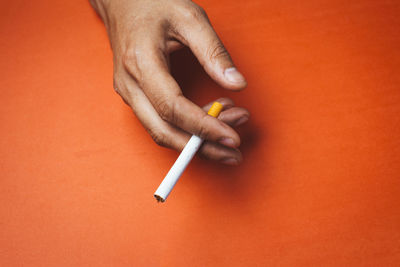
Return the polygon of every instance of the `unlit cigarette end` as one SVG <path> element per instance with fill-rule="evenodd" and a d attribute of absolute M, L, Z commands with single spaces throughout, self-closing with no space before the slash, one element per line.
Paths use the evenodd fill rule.
<path fill-rule="evenodd" d="M 155 199 L 156 197 L 157 202 L 165 202 L 165 199 L 164 199 L 158 195 L 154 195 Z"/>

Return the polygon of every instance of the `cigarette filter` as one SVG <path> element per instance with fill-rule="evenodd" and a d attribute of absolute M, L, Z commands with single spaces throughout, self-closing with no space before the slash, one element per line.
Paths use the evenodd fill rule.
<path fill-rule="evenodd" d="M 170 193 L 184 171 L 190 162 L 193 157 L 200 147 L 204 140 L 194 134 L 185 146 L 181 153 L 164 179 L 154 194 L 154 196 L 158 202 L 164 202 Z M 223 106 L 218 102 L 214 102 L 207 114 L 216 118 L 222 110 Z"/>

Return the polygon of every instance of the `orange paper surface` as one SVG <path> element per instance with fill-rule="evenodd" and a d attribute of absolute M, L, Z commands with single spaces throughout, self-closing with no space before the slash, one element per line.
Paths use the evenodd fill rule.
<path fill-rule="evenodd" d="M 129 109 L 112 89 L 112 55 L 104 27 L 87 1 L 13 0 L 2 3 L 0 28 L 0 266 L 398 266 L 400 262 L 400 112 L 400 3 L 395 0 L 267 1 L 259 0 L 237 1 L 200 1 L 237 65 L 248 79 L 249 87 L 240 94 L 224 91 L 210 80 L 187 50 L 178 52 L 171 57 L 174 74 L 188 97 L 200 106 L 221 96 L 230 96 L 240 105 L 247 107 L 252 115 L 250 123 L 240 128 L 245 163 L 238 167 L 223 166 L 197 158 L 191 164 L 165 204 L 156 204 L 153 193 L 179 154 L 156 146 Z"/>

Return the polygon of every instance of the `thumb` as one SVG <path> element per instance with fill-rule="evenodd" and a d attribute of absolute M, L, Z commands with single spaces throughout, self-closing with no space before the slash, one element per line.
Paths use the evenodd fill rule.
<path fill-rule="evenodd" d="M 179 32 L 182 38 L 182 42 L 189 47 L 198 60 L 210 77 L 223 87 L 227 89 L 238 90 L 245 88 L 247 83 L 243 75 L 236 68 L 228 52 L 212 27 L 204 11 L 200 8 L 196 8 L 195 15 L 182 22 Z"/>

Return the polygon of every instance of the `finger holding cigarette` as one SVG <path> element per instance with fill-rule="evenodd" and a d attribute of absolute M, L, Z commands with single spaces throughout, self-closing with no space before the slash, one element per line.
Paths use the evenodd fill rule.
<path fill-rule="evenodd" d="M 160 202 L 164 202 L 181 176 L 193 157 L 199 149 L 204 140 L 194 134 L 187 143 L 176 161 L 154 194 L 154 197 Z M 225 108 L 230 108 L 222 114 L 221 113 L 222 120 L 226 123 L 232 126 L 237 126 L 247 121 L 249 116 L 247 109 L 231 107 L 229 104 L 233 106 L 233 102 L 228 99 L 230 103 L 225 104 Z M 218 117 L 224 107 L 220 102 L 214 102 L 211 106 L 207 105 L 203 108 L 205 109 L 209 108 L 208 115 L 214 117 Z M 235 159 L 227 158 L 224 163 L 235 165 L 239 162 Z M 207 146 L 202 146 L 210 149 L 213 147 L 212 143 L 207 142 Z M 214 144 L 215 149 L 219 149 L 220 144 Z M 224 101 L 225 99 L 220 99 Z"/>
<path fill-rule="evenodd" d="M 231 165 L 235 165 L 239 164 L 242 160 L 242 155 L 239 149 L 235 148 L 228 147 L 212 141 L 207 140 L 203 142 L 198 153 L 201 157 L 212 160 L 217 161 L 221 163 Z M 234 129 L 239 126 L 247 122 L 250 116 L 249 111 L 244 108 L 239 106 L 235 106 L 234 102 L 228 98 L 221 98 L 217 100 L 215 100 L 223 105 L 223 110 L 219 115 L 217 119 Z M 209 110 L 213 103 L 213 101 L 202 108 L 206 112 Z M 188 141 L 190 137 L 187 137 L 186 141 L 187 140 L 180 150 L 182 150 L 184 146 Z"/>

